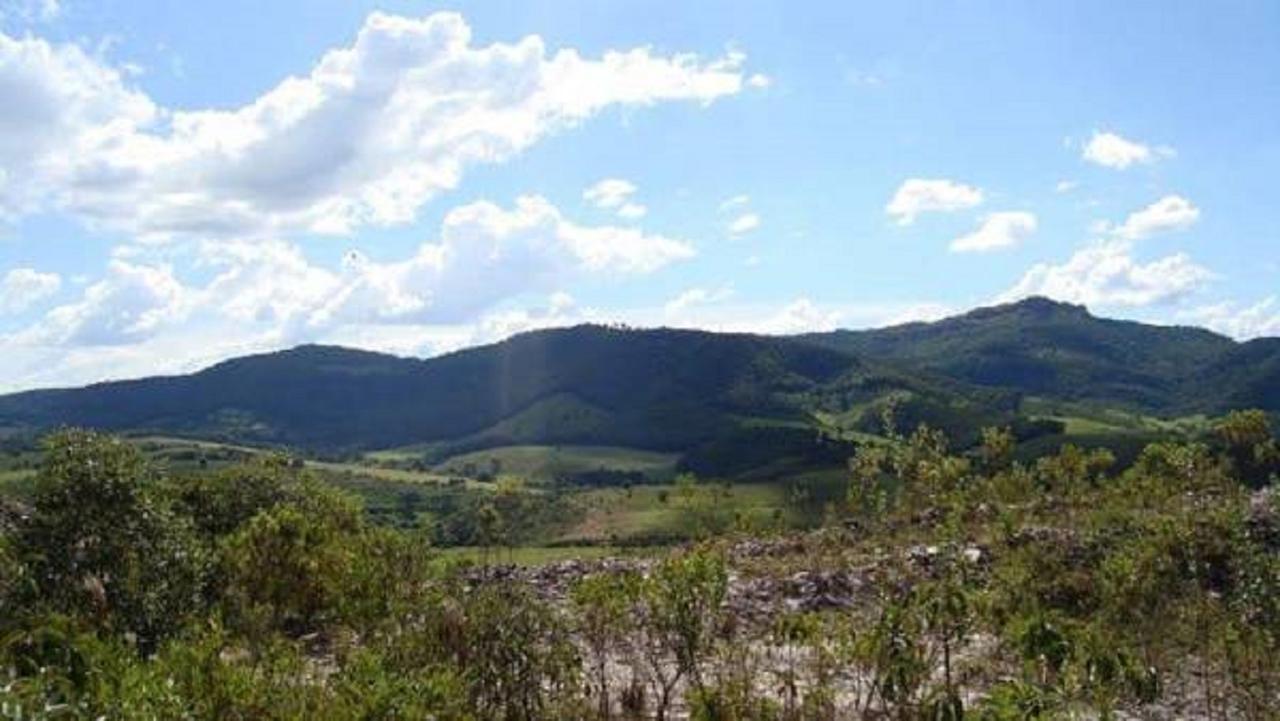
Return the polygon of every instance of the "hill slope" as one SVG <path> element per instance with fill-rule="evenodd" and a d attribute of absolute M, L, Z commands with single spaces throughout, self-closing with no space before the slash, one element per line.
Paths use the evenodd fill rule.
<path fill-rule="evenodd" d="M 230 360 L 191 375 L 99 384 L 79 389 L 35 391 L 0 397 L 0 428 L 43 429 L 62 424 L 197 436 L 230 441 L 287 444 L 319 450 L 370 449 L 421 443 L 447 453 L 518 444 L 594 444 L 683 452 L 713 442 L 715 448 L 812 443 L 816 428 L 877 431 L 881 408 L 892 401 L 901 428 L 928 421 L 964 443 L 984 424 L 1009 422 L 1026 396 L 1172 415 L 1254 406 L 1280 413 L 1280 338 L 1261 339 L 1241 344 L 1201 329 L 1156 326 L 1098 318 L 1082 308 L 1037 298 L 975 311 L 940 321 L 867 331 L 840 331 L 787 338 L 668 329 L 634 330 L 590 326 L 529 332 L 502 342 L 423 361 L 334 347 L 312 346 Z"/>
<path fill-rule="evenodd" d="M 801 336 L 807 343 L 938 373 L 960 381 L 1064 401 L 1083 401 L 1159 414 L 1176 414 L 1197 411 L 1216 412 L 1249 404 L 1280 412 L 1280 339 L 1262 339 L 1242 344 L 1200 328 L 1159 326 L 1094 317 L 1083 307 L 1032 297 L 1020 302 L 980 309 L 932 323 L 916 323 L 865 331 L 839 331 Z"/>
<path fill-rule="evenodd" d="M 588 443 L 679 451 L 709 440 L 744 422 L 809 425 L 815 409 L 841 413 L 894 396 L 917 418 L 953 428 L 1007 416 L 1015 405 L 1011 397 L 883 369 L 841 352 L 783 338 L 673 330 L 623 330 L 593 326 L 525 333 L 503 342 L 423 361 L 332 347 L 310 346 L 227 361 L 192 375 L 99 384 L 80 389 L 36 391 L 0 397 L 0 425 L 40 428 L 69 423 L 118 430 L 144 430 L 329 449 L 386 447 L 437 441 L 465 449 L 516 443 Z"/>

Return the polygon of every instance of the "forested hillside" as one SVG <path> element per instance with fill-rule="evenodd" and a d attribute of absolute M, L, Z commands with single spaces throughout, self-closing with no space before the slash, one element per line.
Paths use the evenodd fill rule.
<path fill-rule="evenodd" d="M 191 375 L 98 384 L 80 389 L 35 391 L 0 397 L 0 426 L 21 433 L 70 424 L 124 431 L 167 433 L 227 441 L 282 445 L 333 452 L 428 444 L 441 455 L 515 444 L 589 444 L 684 452 L 767 425 L 838 436 L 881 431 L 881 413 L 890 406 L 903 429 L 926 422 L 968 445 L 982 426 L 1015 422 L 1028 429 L 1046 402 L 1170 418 L 1252 407 L 1280 413 L 1280 338 L 1239 343 L 1201 329 L 1156 326 L 1097 318 L 1081 307 L 1035 298 L 1013 304 L 982 309 L 934 323 L 917 323 L 876 330 L 780 337 L 665 329 L 642 330 L 589 326 L 528 332 L 499 343 L 421 361 L 335 347 L 311 346 L 230 360 Z"/>
<path fill-rule="evenodd" d="M 433 441 L 477 447 L 514 443 L 591 443 L 682 450 L 731 430 L 746 418 L 762 423 L 809 423 L 816 408 L 845 411 L 894 397 L 910 417 L 948 428 L 1006 419 L 1014 407 L 1012 397 L 921 374 L 904 373 L 848 354 L 784 338 L 674 330 L 627 330 L 596 326 L 530 332 L 500 343 L 422 361 L 332 347 L 313 346 L 226 361 L 194 375 L 100 384 L 81 389 L 28 392 L 0 398 L 0 423 L 14 427 L 42 428 L 72 424 L 119 430 L 162 431 L 233 440 L 284 443 L 313 448 L 378 448 Z"/>
<path fill-rule="evenodd" d="M 904 364 L 974 384 L 1002 388 L 1063 401 L 1082 401 L 1166 415 L 1205 411 L 1220 412 L 1236 407 L 1260 407 L 1280 412 L 1280 340 L 1261 339 L 1242 344 L 1200 328 L 1152 325 L 1094 317 L 1083 307 L 1034 297 L 1020 302 L 980 309 L 933 323 L 916 323 L 865 331 L 839 331 L 801 336 L 802 340 L 872 359 Z"/>

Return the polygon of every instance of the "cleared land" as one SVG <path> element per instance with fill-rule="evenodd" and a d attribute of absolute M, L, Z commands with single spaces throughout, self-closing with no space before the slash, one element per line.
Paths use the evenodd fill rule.
<path fill-rule="evenodd" d="M 641 473 L 647 481 L 668 480 L 674 475 L 678 455 L 674 454 L 611 446 L 547 445 L 519 445 L 502 447 L 462 454 L 449 458 L 435 467 L 436 472 L 453 475 L 495 470 L 497 476 L 509 475 L 522 477 L 531 482 L 550 482 L 563 477 L 583 473 L 603 470 Z"/>

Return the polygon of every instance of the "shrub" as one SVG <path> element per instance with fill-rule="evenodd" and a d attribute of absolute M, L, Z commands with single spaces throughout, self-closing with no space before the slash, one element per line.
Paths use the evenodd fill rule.
<path fill-rule="evenodd" d="M 354 499 L 338 491 L 314 485 L 301 490 L 297 499 L 262 511 L 224 542 L 220 555 L 226 582 L 225 596 L 230 617 L 245 631 L 283 631 L 296 635 L 317 629 L 324 621 L 335 619 L 345 594 L 353 590 L 350 584 L 363 525 L 361 508 Z"/>
<path fill-rule="evenodd" d="M 90 619 L 103 628 L 132 636 L 145 653 L 180 627 L 202 604 L 203 583 L 208 570 L 208 557 L 188 521 L 154 493 L 154 475 L 135 448 L 119 440 L 92 432 L 69 430 L 55 434 L 46 443 L 44 464 L 38 477 L 33 516 L 17 537 L 17 547 L 28 563 L 42 599 L 57 610 Z"/>

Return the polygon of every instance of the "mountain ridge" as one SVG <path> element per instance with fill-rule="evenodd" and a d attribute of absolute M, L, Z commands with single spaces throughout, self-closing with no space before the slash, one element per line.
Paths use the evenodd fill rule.
<path fill-rule="evenodd" d="M 666 328 L 636 329 L 594 324 L 530 331 L 500 341 L 423 360 L 319 343 L 228 359 L 191 374 L 98 383 L 83 387 L 26 391 L 0 397 L 0 427 L 35 431 L 69 423 L 125 431 L 152 431 L 315 448 L 370 448 L 412 444 L 597 443 L 682 451 L 749 426 L 840 428 L 856 431 L 877 431 L 881 409 L 892 403 L 904 428 L 923 421 L 971 438 L 981 424 L 1012 421 L 1026 397 L 1111 406 L 1159 415 L 1218 412 L 1248 405 L 1280 412 L 1280 339 L 1266 338 L 1240 343 L 1203 329 L 1159 326 L 1095 317 L 1085 307 L 1034 298 L 973 311 L 930 323 L 912 323 L 872 330 L 776 336 Z"/>
<path fill-rule="evenodd" d="M 842 330 L 799 336 L 808 342 L 878 360 L 901 363 L 979 385 L 1006 388 L 1063 401 L 1103 402 L 1138 411 L 1169 415 L 1212 405 L 1201 403 L 1183 388 L 1205 368 L 1230 357 L 1248 344 L 1194 326 L 1164 326 L 1094 316 L 1084 307 L 1036 297 L 1012 303 L 978 309 L 930 323 L 914 323 L 873 330 Z"/>

